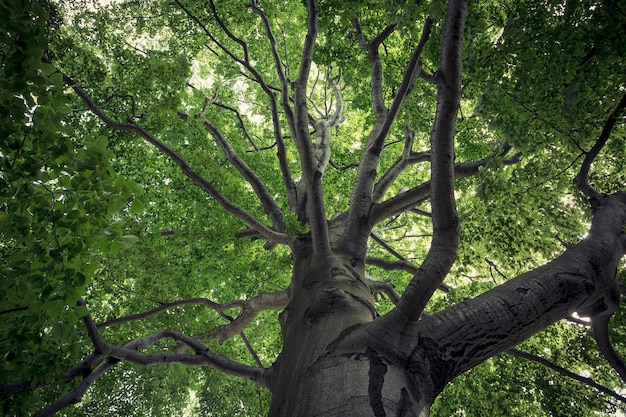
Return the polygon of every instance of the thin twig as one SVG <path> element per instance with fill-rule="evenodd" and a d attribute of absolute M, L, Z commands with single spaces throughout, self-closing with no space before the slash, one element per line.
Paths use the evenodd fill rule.
<path fill-rule="evenodd" d="M 511 349 L 504 351 L 507 353 L 515 356 L 533 361 L 545 366 L 555 371 L 561 375 L 574 379 L 616 399 L 621 402 L 626 404 L 626 397 L 625 397 L 606 387 L 596 382 L 590 378 L 581 376 L 553 363 L 542 357 L 515 349 Z"/>

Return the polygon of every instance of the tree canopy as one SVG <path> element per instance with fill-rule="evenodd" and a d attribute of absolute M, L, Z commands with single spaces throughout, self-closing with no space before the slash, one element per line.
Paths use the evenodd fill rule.
<path fill-rule="evenodd" d="M 375 318 L 400 313 L 409 320 L 436 317 L 547 263 L 589 237 L 592 218 L 614 197 L 623 207 L 626 182 L 626 7 L 618 1 L 471 1 L 456 33 L 449 7 L 437 1 L 230 1 L 156 0 L 138 1 L 0 0 L 0 275 L 0 394 L 4 415 L 83 415 L 224 416 L 268 414 L 271 398 L 262 373 L 273 366 L 287 339 L 284 310 L 294 315 L 300 248 L 323 254 L 340 248 L 356 269 L 362 268 L 375 302 Z M 611 415 L 626 411 L 625 368 L 619 356 L 626 353 L 626 314 L 618 308 L 626 277 L 622 259 L 605 263 L 618 273 L 603 287 L 602 306 L 576 312 L 489 358 L 475 359 L 439 395 L 430 412 L 442 416 L 520 415 L 555 416 Z M 623 256 L 626 239 L 618 234 L 617 244 Z M 442 99 L 442 90 L 452 91 L 450 103 Z"/>

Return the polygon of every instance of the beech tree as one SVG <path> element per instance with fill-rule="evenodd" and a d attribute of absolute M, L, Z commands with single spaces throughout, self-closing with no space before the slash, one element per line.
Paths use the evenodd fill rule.
<path fill-rule="evenodd" d="M 1 172 L 1 395 L 4 415 L 188 415 L 353 416 L 502 415 L 567 416 L 611 415 L 626 408 L 624 393 L 626 336 L 621 301 L 626 233 L 625 109 L 626 105 L 626 10 L 618 1 L 580 2 L 551 0 L 426 2 L 321 0 L 236 2 L 177 0 L 98 2 L 6 0 L 1 2 Z"/>

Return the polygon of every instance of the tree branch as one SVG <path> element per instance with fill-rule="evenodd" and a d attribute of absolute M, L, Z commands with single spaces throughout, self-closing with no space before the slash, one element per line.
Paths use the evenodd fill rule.
<path fill-rule="evenodd" d="M 222 30 L 228 37 L 239 45 L 240 45 L 244 53 L 244 60 L 247 64 L 250 62 L 248 48 L 246 42 L 236 36 L 230 31 L 221 18 L 216 8 L 215 4 L 213 0 L 209 0 L 209 4 L 214 18 Z"/>
<path fill-rule="evenodd" d="M 331 254 L 330 243 L 328 237 L 328 227 L 321 183 L 321 173 L 317 168 L 317 161 L 312 146 L 312 142 L 308 128 L 309 124 L 309 114 L 307 100 L 307 87 L 318 30 L 318 10 L 315 0 L 307 0 L 307 32 L 304 42 L 298 76 L 294 84 L 294 98 L 296 129 L 295 141 L 298 149 L 306 192 L 306 204 L 309 224 L 311 229 L 312 246 L 313 252 L 318 255 L 327 256 Z"/>
<path fill-rule="evenodd" d="M 240 335 L 249 352 L 253 358 L 253 359 L 259 368 L 265 368 L 260 358 L 254 349 L 246 335 L 242 332 L 241 331 Z"/>
<path fill-rule="evenodd" d="M 432 30 L 433 20 L 428 17 L 425 22 L 419 42 L 412 54 L 395 97 L 383 124 L 377 135 L 367 146 L 373 150 L 370 152 L 366 152 L 366 155 L 373 155 L 382 151 L 385 140 L 402 104 L 413 87 L 421 66 L 420 61 L 420 56 Z"/>
<path fill-rule="evenodd" d="M 250 143 L 255 151 L 260 151 L 260 148 L 256 144 L 254 140 L 250 134 L 245 124 L 242 116 L 238 109 L 232 107 L 216 101 L 211 103 L 218 107 L 229 111 L 235 114 L 240 126 L 243 133 Z"/>
<path fill-rule="evenodd" d="M 49 405 L 40 412 L 36 417 L 44 417 L 51 416 L 63 408 L 80 401 L 88 389 L 110 368 L 122 360 L 146 366 L 150 366 L 163 363 L 177 363 L 200 366 L 209 366 L 231 375 L 247 378 L 260 385 L 267 386 L 268 382 L 265 372 L 265 368 L 250 367 L 228 359 L 209 351 L 205 346 L 193 339 L 170 329 L 154 333 L 146 338 L 132 341 L 121 347 L 104 343 L 103 348 L 103 353 L 110 356 L 107 360 L 93 370 L 90 374 L 86 376 L 78 387 Z M 149 348 L 162 339 L 171 339 L 184 343 L 195 351 L 194 355 L 171 353 L 142 354 L 137 351 Z"/>
<path fill-rule="evenodd" d="M 244 210 L 236 206 L 228 199 L 217 190 L 214 186 L 192 169 L 188 164 L 185 159 L 171 148 L 141 127 L 131 122 L 127 123 L 120 123 L 111 119 L 98 107 L 84 90 L 68 76 L 63 75 L 65 83 L 72 88 L 88 107 L 90 111 L 109 127 L 116 130 L 133 132 L 154 146 L 179 166 L 183 173 L 202 189 L 219 202 L 221 206 L 229 212 L 242 220 L 249 226 L 260 233 L 266 239 L 274 243 L 291 245 L 295 241 L 293 237 L 276 231 L 269 228 L 260 222 L 253 216 Z"/>
<path fill-rule="evenodd" d="M 275 70 L 280 81 L 281 87 L 281 102 L 292 136 L 296 136 L 295 120 L 293 110 L 291 106 L 289 89 L 290 87 L 290 83 L 285 74 L 283 67 L 283 63 L 278 52 L 277 42 L 267 16 L 263 10 L 259 8 L 256 1 L 252 1 L 248 6 L 260 17 L 266 32 L 266 35 L 270 43 L 272 56 L 274 63 Z"/>
<path fill-rule="evenodd" d="M 222 149 L 228 160 L 235 166 L 242 176 L 252 187 L 260 201 L 266 213 L 273 220 L 273 229 L 279 232 L 283 232 L 285 228 L 283 213 L 274 200 L 266 186 L 261 179 L 246 163 L 236 152 L 232 146 L 218 127 L 206 119 L 204 125 L 205 130 L 210 133 Z"/>
<path fill-rule="evenodd" d="M 92 372 L 87 375 L 75 389 L 51 403 L 37 414 L 36 417 L 48 417 L 53 415 L 64 408 L 76 403 L 80 402 L 83 397 L 89 388 L 107 371 L 120 362 L 118 359 L 109 357 L 101 364 L 95 368 Z"/>
<path fill-rule="evenodd" d="M 569 248 L 555 260 L 507 281 L 476 297 L 462 302 L 416 322 L 413 329 L 428 337 L 452 362 L 448 362 L 447 377 L 451 378 L 473 367 L 492 356 L 512 348 L 548 326 L 572 314 L 597 316 L 612 311 L 611 305 L 617 291 L 616 274 L 617 266 L 625 252 L 622 228 L 626 221 L 626 192 L 602 197 L 601 205 L 596 208 L 592 224 L 587 237 L 576 245 Z"/>
<path fill-rule="evenodd" d="M 461 52 L 467 5 L 466 0 L 456 0 L 448 3 L 439 63 L 439 72 L 443 78 L 443 82 L 439 84 L 437 99 L 437 108 L 431 138 L 432 155 L 431 160 L 431 197 L 433 232 L 433 238 L 427 255 L 419 270 L 412 278 L 396 307 L 408 320 L 418 320 L 428 301 L 445 277 L 457 256 L 460 230 L 454 195 L 455 170 L 454 163 L 454 146 L 456 119 L 461 97 L 461 67 L 462 59 Z"/>
<path fill-rule="evenodd" d="M 611 315 L 609 314 L 601 314 L 591 318 L 593 334 L 600 351 L 607 361 L 620 376 L 625 383 L 626 381 L 626 364 L 624 361 L 615 350 L 612 345 L 609 336 L 609 323 Z"/>
<path fill-rule="evenodd" d="M 232 375 L 244 377 L 262 385 L 266 386 L 267 382 L 264 375 L 264 369 L 247 366 L 220 356 L 211 352 L 202 344 L 192 338 L 170 329 L 166 329 L 155 333 L 143 339 L 136 340 L 129 343 L 122 347 L 107 344 L 107 353 L 116 358 L 143 365 L 149 366 L 162 363 L 179 363 L 193 365 L 199 365 L 210 366 L 216 369 Z M 171 339 L 185 344 L 195 351 L 195 355 L 191 355 L 171 353 L 142 354 L 137 351 L 147 349 L 162 339 Z"/>
<path fill-rule="evenodd" d="M 264 368 L 255 368 L 246 366 L 212 353 L 203 345 L 194 339 L 169 329 L 155 333 L 144 339 L 136 340 L 127 344 L 123 347 L 118 347 L 104 342 L 90 314 L 88 312 L 83 319 L 88 331 L 89 337 L 94 345 L 95 355 L 111 355 L 108 359 L 86 377 L 76 389 L 62 397 L 43 410 L 39 415 L 45 416 L 53 414 L 57 411 L 71 404 L 79 401 L 90 386 L 107 370 L 121 359 L 144 365 L 152 365 L 160 363 L 181 363 L 193 365 L 208 365 L 227 373 L 248 378 L 259 384 L 268 385 L 263 372 Z M 176 353 L 146 354 L 139 354 L 137 350 L 149 348 L 163 338 L 169 338 L 184 343 L 195 351 L 196 355 L 187 355 Z M 86 308 L 86 303 L 80 299 L 77 305 Z M 190 303 L 190 300 L 181 300 L 176 304 Z M 155 310 L 151 311 L 143 316 L 156 314 Z M 242 335 L 247 344 L 247 339 Z"/>
<path fill-rule="evenodd" d="M 28 306 L 19 306 L 21 307 L 17 307 L 4 310 L 0 311 L 0 315 L 12 313 L 20 311 L 24 311 L 28 310 Z"/>
<path fill-rule="evenodd" d="M 585 195 L 592 199 L 598 199 L 602 195 L 589 184 L 589 171 L 592 164 L 606 143 L 620 116 L 626 107 L 626 93 L 625 93 L 618 104 L 605 123 L 602 131 L 595 143 L 586 155 L 584 159 L 577 177 L 578 187 Z"/>
<path fill-rule="evenodd" d="M 406 272 L 411 274 L 415 274 L 419 268 L 415 265 L 401 256 L 399 261 L 390 261 L 385 259 L 372 257 L 366 257 L 366 264 L 380 268 L 389 271 L 398 270 Z M 441 282 L 439 289 L 444 292 L 448 292 L 452 289 L 447 285 Z"/>
<path fill-rule="evenodd" d="M 362 209 L 354 212 L 351 216 L 361 216 L 368 205 L 363 204 L 364 201 L 372 201 L 372 189 L 375 179 L 375 175 L 371 175 L 377 170 L 381 153 L 384 146 L 384 142 L 388 134 L 401 106 L 409 92 L 413 87 L 420 64 L 419 58 L 432 29 L 432 19 L 428 18 L 425 23 L 420 40 L 413 52 L 406 69 L 397 94 L 388 112 L 383 112 L 385 113 L 379 128 L 375 127 L 370 136 L 362 159 L 352 193 L 351 206 L 361 207 Z M 380 60 L 376 49 L 375 59 Z M 375 109 L 377 120 L 381 119 Z M 379 48 L 377 44 L 372 44 Z"/>
<path fill-rule="evenodd" d="M 597 390 L 598 391 L 608 395 L 623 403 L 626 403 L 626 397 L 618 394 L 614 391 L 596 382 L 590 378 L 584 377 L 574 373 L 549 361 L 545 358 L 512 348 L 505 351 L 505 353 L 518 357 L 533 361 L 555 371 L 559 374 L 573 379 L 589 386 Z"/>
<path fill-rule="evenodd" d="M 383 77 L 382 70 L 382 64 L 378 50 L 382 42 L 386 39 L 397 29 L 395 24 L 386 26 L 369 44 L 364 37 L 359 20 L 354 18 L 353 23 L 355 27 L 360 46 L 365 50 L 370 64 L 371 72 L 371 77 L 370 86 L 372 94 L 372 103 L 374 114 L 377 120 L 385 117 L 387 113 L 387 109 L 385 105 L 382 86 Z"/>
<path fill-rule="evenodd" d="M 141 313 L 126 316 L 106 321 L 95 325 L 96 328 L 105 328 L 121 324 L 145 319 L 162 312 L 185 305 L 200 305 L 205 306 L 221 314 L 231 322 L 220 326 L 209 333 L 209 336 L 217 338 L 221 344 L 227 339 L 242 332 L 245 327 L 262 311 L 283 309 L 287 304 L 289 300 L 287 291 L 284 291 L 269 293 L 262 293 L 248 300 L 235 300 L 220 304 L 212 301 L 206 298 L 195 298 L 183 299 L 168 303 Z M 234 319 L 224 314 L 226 311 L 234 308 L 240 308 L 241 310 L 238 316 Z"/>
<path fill-rule="evenodd" d="M 229 303 L 224 304 L 225 309 L 236 307 L 241 307 L 241 311 L 237 317 L 228 324 L 220 326 L 211 332 L 211 336 L 217 338 L 220 343 L 235 335 L 240 333 L 262 311 L 271 310 L 281 310 L 285 308 L 289 301 L 289 296 L 287 290 L 275 293 L 262 293 L 248 300 L 239 300 Z"/>
<path fill-rule="evenodd" d="M 161 305 L 145 312 L 126 316 L 105 321 L 96 325 L 96 327 L 100 329 L 134 321 L 136 321 L 148 318 L 161 312 L 185 305 L 200 305 L 205 306 L 217 312 L 222 312 L 232 307 L 233 306 L 216 303 L 206 298 L 191 298 L 187 299 L 183 299 Z"/>
<path fill-rule="evenodd" d="M 396 291 L 393 285 L 386 281 L 382 281 L 374 278 L 370 276 L 366 275 L 365 277 L 366 283 L 372 292 L 373 294 L 380 293 L 387 295 L 387 296 L 394 305 L 397 303 L 400 297 Z"/>
<path fill-rule="evenodd" d="M 430 151 L 418 152 L 412 152 L 412 148 L 415 138 L 415 134 L 406 122 L 404 130 L 405 130 L 405 142 L 402 154 L 394 163 L 388 171 L 383 174 L 380 180 L 375 184 L 372 199 L 375 202 L 379 202 L 394 182 L 407 167 L 422 162 L 430 161 L 431 153 Z"/>
<path fill-rule="evenodd" d="M 289 203 L 292 210 L 294 211 L 298 208 L 295 184 L 291 175 L 287 159 L 285 146 L 283 140 L 282 129 L 278 107 L 274 93 L 274 88 L 267 84 L 259 72 L 253 67 L 248 58 L 247 49 L 247 45 L 240 38 L 238 43 L 244 47 L 244 55 L 245 59 L 240 59 L 229 50 L 209 31 L 207 27 L 178 0 L 175 0 L 178 6 L 200 27 L 210 40 L 214 43 L 236 63 L 240 65 L 248 71 L 252 76 L 252 80 L 258 83 L 270 101 L 274 137 L 278 147 L 278 159 Z M 221 26 L 225 28 L 227 36 L 231 36 L 238 40 L 226 27 L 221 20 L 213 2 L 211 0 L 212 13 Z M 283 94 L 283 104 L 288 103 L 288 98 L 286 99 Z M 248 78 L 247 74 L 241 74 L 247 77 Z M 291 135 L 296 135 L 293 131 Z"/>
<path fill-rule="evenodd" d="M 362 262 L 366 250 L 369 231 L 373 224 L 369 218 L 373 200 L 373 191 L 378 167 L 385 140 L 403 102 L 415 81 L 419 66 L 419 57 L 428 38 L 432 27 L 432 21 L 429 17 L 425 23 L 420 41 L 414 50 L 404 73 L 398 93 L 389 110 L 386 109 L 382 92 L 382 66 L 378 52 L 378 48 L 381 42 L 395 30 L 395 26 L 388 26 L 370 45 L 365 41 L 358 20 L 354 21 L 361 46 L 367 51 L 372 73 L 371 87 L 372 91 L 373 110 L 376 120 L 368 139 L 358 170 L 351 193 L 347 223 L 344 234 L 341 238 L 342 243 L 350 251 L 357 262 Z"/>
<path fill-rule="evenodd" d="M 317 164 L 317 168 L 319 175 L 323 175 L 329 163 L 331 155 L 330 141 L 331 131 L 331 125 L 325 120 L 320 120 L 315 123 L 315 138 L 316 142 L 315 157 Z"/>
<path fill-rule="evenodd" d="M 271 52 L 276 72 L 280 81 L 281 87 L 281 103 L 289 128 L 292 138 L 297 136 L 295 115 L 291 106 L 289 89 L 290 83 L 285 74 L 283 68 L 283 64 L 278 51 L 276 39 L 274 35 L 269 21 L 264 11 L 260 9 L 254 0 L 248 7 L 251 7 L 253 11 L 259 15 L 264 26 L 271 48 Z M 276 142 L 278 146 L 278 157 L 287 190 L 287 195 L 291 209 L 294 213 L 298 213 L 299 204 L 300 197 L 297 192 L 297 188 L 292 179 L 286 157 L 286 151 L 280 128 L 280 123 L 275 96 L 269 90 L 265 92 L 271 96 L 270 100 L 272 104 L 272 112 L 274 123 L 274 129 L 276 137 Z"/>
<path fill-rule="evenodd" d="M 431 181 L 427 181 L 419 185 L 403 192 L 381 203 L 375 204 L 371 211 L 371 218 L 374 225 L 386 219 L 413 208 L 430 197 Z M 471 162 L 459 163 L 454 165 L 454 176 L 455 180 L 464 178 L 475 175 L 479 172 L 479 168 L 484 166 L 494 158 L 499 156 L 503 156 L 511 150 L 510 146 L 506 143 L 500 152 L 494 154 L 475 162 Z M 508 159 L 502 160 L 502 165 L 510 165 L 518 163 L 522 155 L 518 153 Z"/>
<path fill-rule="evenodd" d="M 329 124 L 331 129 L 337 128 L 344 120 L 344 102 L 342 97 L 341 90 L 338 85 L 341 79 L 342 74 L 341 69 L 336 77 L 330 77 L 330 73 L 327 77 L 327 81 L 330 85 L 337 103 L 336 103 L 334 112 L 329 118 Z M 332 108 L 332 97 L 331 99 L 330 108 Z"/>
<path fill-rule="evenodd" d="M 337 84 L 341 76 L 341 72 L 338 76 L 333 78 L 327 76 L 327 83 L 330 84 L 337 102 L 334 112 L 329 116 L 327 107 L 324 113 L 319 110 L 321 118 L 312 122 L 315 133 L 315 158 L 317 162 L 317 170 L 319 175 L 323 175 L 330 161 L 331 156 L 330 139 L 332 129 L 337 128 L 343 121 L 344 103 L 339 88 Z"/>
<path fill-rule="evenodd" d="M 87 329 L 89 338 L 92 342 L 96 354 L 102 354 L 105 348 L 105 344 L 91 315 L 88 313 L 83 317 L 83 321 Z M 84 300 L 78 300 L 77 305 L 87 308 Z"/>
<path fill-rule="evenodd" d="M 146 366 L 150 366 L 165 363 L 178 363 L 199 366 L 208 366 L 231 375 L 247 378 L 260 385 L 267 386 L 268 382 L 264 369 L 245 365 L 228 359 L 209 351 L 205 346 L 194 339 L 170 329 L 166 329 L 155 333 L 143 339 L 133 341 L 121 347 L 106 344 L 106 353 L 115 358 Z M 144 350 L 152 346 L 162 339 L 171 339 L 185 344 L 195 351 L 193 355 L 174 353 L 166 353 L 144 354 L 138 352 L 138 350 Z"/>
<path fill-rule="evenodd" d="M 374 257 L 366 257 L 366 264 L 380 268 L 389 271 L 395 271 L 393 270 L 408 272 L 406 273 L 414 274 L 418 267 L 412 263 L 406 260 L 392 261 L 386 259 Z"/>

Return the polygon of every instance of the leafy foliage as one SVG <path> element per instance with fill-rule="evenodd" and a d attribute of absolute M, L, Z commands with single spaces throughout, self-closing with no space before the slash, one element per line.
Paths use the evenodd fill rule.
<path fill-rule="evenodd" d="M 222 147 L 207 133 L 202 117 L 217 125 L 231 146 L 260 177 L 285 214 L 286 234 L 297 237 L 311 231 L 289 208 L 279 165 L 275 162 L 277 140 L 267 88 L 278 97 L 280 85 L 262 19 L 239 2 L 218 2 L 214 14 L 208 2 L 164 1 L 89 2 L 0 0 L 0 252 L 0 316 L 1 386 L 24 382 L 41 388 L 2 396 L 4 415 L 30 415 L 78 385 L 66 373 L 93 349 L 81 320 L 87 315 L 84 299 L 96 324 L 147 311 L 177 300 L 202 297 L 222 304 L 288 288 L 292 271 L 292 256 L 282 247 L 267 251 L 262 240 L 236 238 L 247 226 L 223 210 L 216 198 L 197 188 L 171 160 L 129 131 L 112 130 L 103 124 L 68 87 L 67 73 L 117 122 L 137 124 L 179 153 L 193 169 L 235 204 L 267 224 L 271 217 Z M 472 3 L 466 29 L 462 99 L 457 130 L 456 161 L 463 164 L 498 154 L 471 176 L 456 182 L 457 204 L 462 223 L 462 244 L 445 292 L 437 293 L 426 308 L 430 314 L 476 295 L 549 260 L 584 237 L 590 214 L 573 181 L 581 160 L 624 93 L 626 49 L 624 8 L 617 2 L 523 1 Z M 370 67 L 352 21 L 358 18 L 364 39 L 371 39 L 391 24 L 398 28 L 381 46 L 385 102 L 392 103 L 426 16 L 437 22 L 420 60 L 423 71 L 436 76 L 444 10 L 436 0 L 418 6 L 397 1 L 320 1 L 320 31 L 310 86 L 318 117 L 327 119 L 339 104 L 325 81 L 339 74 L 345 121 L 331 132 L 332 165 L 322 178 L 327 218 L 348 209 L 350 192 L 372 124 Z M 110 370 L 67 415 L 260 415 L 267 412 L 269 391 L 215 371 L 167 364 L 164 368 L 119 364 Z M 536 363 L 504 353 L 452 381 L 433 408 L 433 415 L 514 415 L 565 416 L 610 415 L 625 405 Z M 146 318 L 100 329 L 107 341 L 122 345 L 166 328 L 201 337 L 211 351 L 247 365 L 271 365 L 282 348 L 277 313 L 264 311 L 239 335 L 218 344 L 210 330 L 231 322 L 239 314 L 238 305 L 220 312 L 202 305 L 183 305 Z M 521 348 L 616 390 L 621 384 L 598 353 L 587 325 L 559 323 L 526 342 Z M 428 150 L 437 87 L 422 80 L 412 89 L 387 137 L 377 179 L 395 164 L 406 136 L 405 124 L 415 135 L 414 152 Z M 415 212 L 405 212 L 378 225 L 374 232 L 387 246 L 371 241 L 368 256 L 397 261 L 389 246 L 417 265 L 427 254 L 432 233 L 428 201 Z M 299 1 L 261 4 L 274 33 L 289 83 L 296 79 L 305 29 L 306 10 Z M 600 191 L 609 193 L 625 187 L 625 129 L 621 120 L 594 166 L 591 181 Z M 384 195 L 389 197 L 429 179 L 428 165 L 420 162 L 405 171 Z M 407 286 L 410 274 L 368 267 L 367 272 L 401 289 Z M 285 130 L 286 162 L 296 179 L 303 175 L 295 143 Z M 613 318 L 614 342 L 626 354 L 623 310 Z M 498 151 L 506 141 L 522 157 L 513 165 Z M 264 85 L 245 72 L 245 59 L 263 78 Z M 393 307 L 383 296 L 376 304 L 382 314 Z M 168 341 L 151 349 L 153 353 L 174 346 Z"/>

